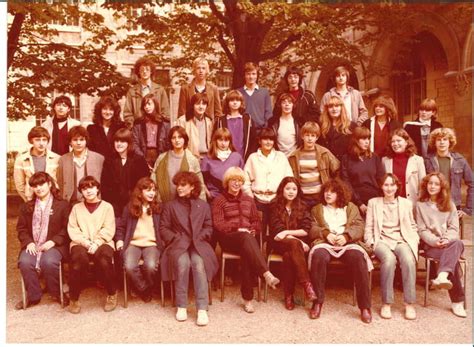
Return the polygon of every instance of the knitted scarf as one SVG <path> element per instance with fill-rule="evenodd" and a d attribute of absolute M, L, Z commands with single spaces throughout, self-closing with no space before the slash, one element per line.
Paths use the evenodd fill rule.
<path fill-rule="evenodd" d="M 169 181 L 167 166 L 168 167 L 169 154 L 169 150 L 158 165 L 157 169 L 156 178 L 156 182 L 161 199 L 162 203 L 171 200 Z M 189 164 L 186 155 L 187 155 L 185 150 L 179 172 L 189 171 Z"/>
<path fill-rule="evenodd" d="M 37 197 L 35 204 L 32 220 L 32 234 L 35 245 L 37 249 L 43 245 L 46 241 L 48 230 L 49 220 L 53 199 L 52 195 L 50 195 L 43 211 L 40 205 L 40 201 Z M 37 253 L 36 266 L 35 264 L 36 269 L 40 270 L 40 261 L 42 252 L 38 251 Z"/>

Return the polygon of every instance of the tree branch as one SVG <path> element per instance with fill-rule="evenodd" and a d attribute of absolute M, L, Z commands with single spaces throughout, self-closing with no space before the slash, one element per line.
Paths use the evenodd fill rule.
<path fill-rule="evenodd" d="M 226 42 L 225 41 L 223 33 L 222 28 L 217 28 L 218 30 L 218 34 L 217 38 L 220 44 L 230 61 L 233 66 L 235 66 L 236 63 L 236 59 L 230 50 Z"/>
<path fill-rule="evenodd" d="M 215 4 L 214 0 L 210 0 L 209 3 L 209 5 L 213 14 L 217 17 L 217 19 L 221 21 L 222 23 L 227 24 L 229 23 L 229 19 L 227 18 L 218 10 L 216 5 Z"/>
<path fill-rule="evenodd" d="M 300 34 L 291 34 L 288 38 L 281 42 L 274 50 L 260 54 L 260 60 L 262 61 L 274 58 L 278 56 L 283 53 L 284 50 L 292 43 L 301 39 L 302 35 Z"/>
<path fill-rule="evenodd" d="M 12 65 L 14 56 L 18 48 L 19 39 L 23 23 L 26 17 L 25 13 L 16 13 L 8 34 L 8 38 L 7 61 L 7 72 L 11 65 Z"/>

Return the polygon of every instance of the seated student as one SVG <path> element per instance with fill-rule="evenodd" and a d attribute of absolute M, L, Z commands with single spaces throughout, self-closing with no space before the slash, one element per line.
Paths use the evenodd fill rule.
<path fill-rule="evenodd" d="M 301 143 L 300 130 L 300 126 L 296 119 L 292 116 L 295 101 L 294 97 L 288 93 L 284 93 L 279 96 L 279 98 L 277 102 L 280 106 L 281 111 L 279 116 L 272 117 L 269 122 L 275 133 L 277 138 L 277 144 L 280 151 L 284 153 L 287 158 L 292 153 L 293 153 Z"/>
<path fill-rule="evenodd" d="M 126 127 L 125 123 L 121 120 L 120 115 L 121 109 L 119 104 L 116 99 L 110 96 L 104 96 L 95 104 L 94 111 L 93 124 L 88 125 L 87 130 L 89 134 L 89 140 L 88 147 L 89 149 L 102 155 L 107 158 L 113 155 L 113 137 L 117 130 Z"/>
<path fill-rule="evenodd" d="M 114 244 L 113 239 L 115 232 L 115 219 L 112 205 L 99 198 L 100 184 L 98 180 L 92 176 L 86 176 L 78 183 L 78 190 L 84 197 L 84 201 L 74 205 L 70 214 L 67 228 L 70 239 L 70 265 L 69 284 L 70 304 L 68 308 L 69 312 L 76 314 L 80 313 L 81 309 L 79 298 L 89 265 L 89 261 L 93 261 L 98 274 L 103 282 L 107 292 L 106 302 L 103 310 L 107 312 L 114 310 L 117 305 L 117 297 L 113 263 Z"/>
<path fill-rule="evenodd" d="M 343 100 L 336 96 L 331 96 L 323 108 L 321 116 L 321 135 L 318 139 L 318 144 L 325 147 L 333 153 L 339 161 L 341 160 L 344 154 L 347 153 L 348 147 L 350 141 L 352 130 L 356 127 L 356 123 L 351 121 L 347 114 Z"/>
<path fill-rule="evenodd" d="M 390 135 L 390 144 L 385 157 L 382 158 L 382 164 L 384 165 L 386 173 L 393 173 L 399 178 L 402 183 L 399 196 L 407 198 L 411 201 L 414 207 L 418 197 L 419 186 L 422 179 L 426 174 L 424 162 L 422 157 L 416 155 L 416 148 L 413 141 L 405 130 L 400 128 L 393 131 Z"/>
<path fill-rule="evenodd" d="M 341 259 L 349 268 L 356 286 L 357 301 L 361 314 L 361 320 L 366 323 L 370 323 L 372 319 L 371 308 L 371 302 L 368 272 L 374 268 L 364 248 L 359 244 L 363 237 L 364 231 L 364 222 L 356 205 L 350 202 L 351 194 L 347 186 L 339 179 L 331 179 L 322 186 L 323 201 L 311 209 L 312 225 L 308 235 L 312 246 L 308 262 L 310 266 L 310 273 L 317 298 L 313 303 L 310 313 L 310 319 L 319 319 L 325 298 L 325 288 L 327 267 L 333 258 Z"/>
<path fill-rule="evenodd" d="M 369 200 L 368 205 L 364 237 L 364 241 L 368 247 L 374 251 L 375 255 L 381 262 L 381 283 L 382 305 L 380 314 L 383 319 L 391 319 L 391 306 L 394 301 L 394 294 L 393 285 L 396 265 L 398 260 L 402 273 L 403 291 L 405 306 L 405 318 L 409 320 L 416 320 L 416 312 L 414 304 L 416 303 L 416 271 L 418 255 L 418 247 L 419 239 L 417 226 L 413 214 L 413 205 L 410 200 L 398 196 L 401 184 L 395 174 L 387 173 L 382 178 L 380 185 L 383 192 L 383 197 L 376 197 Z"/>
<path fill-rule="evenodd" d="M 164 247 L 163 243 L 159 234 L 160 210 L 160 206 L 156 199 L 156 187 L 154 182 L 148 177 L 143 177 L 136 184 L 131 195 L 130 201 L 125 208 L 121 219 L 117 226 L 117 230 L 115 235 L 116 247 L 118 251 L 123 251 L 123 261 L 126 272 L 138 294 L 144 302 L 150 302 L 152 299 L 152 292 L 155 282 L 155 277 L 158 270 L 160 255 Z M 144 262 L 143 267 L 143 273 L 140 268 L 139 261 L 142 257 Z"/>
<path fill-rule="evenodd" d="M 340 161 L 326 148 L 315 143 L 320 135 L 320 128 L 318 124 L 314 122 L 306 122 L 301 129 L 301 136 L 303 140 L 303 146 L 292 153 L 288 158 L 293 171 L 294 177 L 299 180 L 303 194 L 303 198 L 308 207 L 311 208 L 321 201 L 321 185 L 328 181 L 329 179 L 337 176 L 340 168 Z"/>
<path fill-rule="evenodd" d="M 449 190 L 449 185 L 443 174 L 434 172 L 429 174 L 422 179 L 420 190 L 420 198 L 416 205 L 416 219 L 418 226 L 418 231 L 422 241 L 421 248 L 424 249 L 426 256 L 431 257 L 439 261 L 437 277 L 431 281 L 433 288 L 448 289 L 450 298 L 452 302 L 452 310 L 455 315 L 463 318 L 467 317 L 464 307 L 465 294 L 461 279 L 461 272 L 459 260 L 464 250 L 464 243 L 460 240 L 459 229 L 459 219 L 456 212 L 456 207 L 451 200 Z"/>
<path fill-rule="evenodd" d="M 70 143 L 68 139 L 68 133 L 71 128 L 75 126 L 80 126 L 81 122 L 75 119 L 69 117 L 72 106 L 72 102 L 70 98 L 64 95 L 60 95 L 53 100 L 52 109 L 53 117 L 48 116 L 41 126 L 45 128 L 50 134 L 51 140 L 48 144 L 48 149 L 60 156 L 69 152 L 69 147 Z"/>
<path fill-rule="evenodd" d="M 370 151 L 376 153 L 381 158 L 386 155 L 388 147 L 388 140 L 391 132 L 396 129 L 403 127 L 398 120 L 398 113 L 393 99 L 383 95 L 376 98 L 373 103 L 373 116 L 364 122 L 363 126 L 370 130 L 371 137 L 370 138 Z"/>
<path fill-rule="evenodd" d="M 208 154 L 205 156 L 201 162 L 201 169 L 206 187 L 206 194 L 210 201 L 222 193 L 223 189 L 222 185 L 222 181 L 225 172 L 229 167 L 236 166 L 243 168 L 244 164 L 244 161 L 233 145 L 233 138 L 231 132 L 226 128 L 218 128 L 213 134 Z"/>
<path fill-rule="evenodd" d="M 225 191 L 212 201 L 212 212 L 213 226 L 220 246 L 225 251 L 239 254 L 241 258 L 241 292 L 244 302 L 244 311 L 252 314 L 255 310 L 252 303 L 253 295 L 253 286 L 256 281 L 256 276 L 263 277 L 269 286 L 275 289 L 277 284 L 280 282 L 269 270 L 255 237 L 260 233 L 261 225 L 254 199 L 242 193 L 241 189 L 245 179 L 245 173 L 241 168 L 235 167 L 230 167 L 224 175 L 223 184 Z"/>
<path fill-rule="evenodd" d="M 425 161 L 426 173 L 438 172 L 442 173 L 446 178 L 449 183 L 450 191 L 452 200 L 456 206 L 458 216 L 460 220 L 467 215 L 472 215 L 472 206 L 474 195 L 473 187 L 472 170 L 466 159 L 459 153 L 453 151 L 457 141 L 456 136 L 453 130 L 449 128 L 439 128 L 430 133 L 429 146 L 436 152 L 429 154 Z M 467 187 L 467 194 L 465 206 L 462 208 L 462 202 L 461 189 L 463 180 Z"/>
<path fill-rule="evenodd" d="M 201 182 L 200 198 L 206 200 L 204 181 L 202 177 L 199 160 L 187 149 L 189 138 L 184 128 L 180 126 L 173 126 L 168 133 L 168 142 L 171 149 L 161 154 L 156 161 L 150 177 L 156 183 L 158 196 L 158 200 L 163 203 L 174 199 L 176 190 L 175 186 L 172 179 L 176 173 L 183 171 L 189 171 L 197 174 Z"/>
<path fill-rule="evenodd" d="M 243 96 L 238 90 L 231 90 L 226 96 L 224 100 L 223 115 L 215 119 L 215 129 L 222 128 L 228 128 L 233 137 L 233 144 L 237 152 L 245 159 L 247 159 L 249 155 L 255 151 L 253 144 L 256 134 L 253 122 L 249 115 L 245 111 L 245 105 Z"/>
<path fill-rule="evenodd" d="M 177 310 L 176 319 L 184 322 L 187 318 L 187 312 L 189 277 L 190 270 L 192 270 L 196 306 L 197 310 L 197 325 L 204 326 L 208 324 L 209 320 L 207 313 L 209 300 L 208 293 L 208 283 L 212 280 L 218 269 L 218 263 L 214 250 L 209 243 L 213 233 L 210 207 L 207 203 L 199 198 L 201 187 L 201 183 L 197 175 L 191 172 L 179 172 L 173 178 L 177 193 L 177 197 L 165 204 L 161 215 L 160 234 L 166 245 L 162 258 L 161 272 L 164 281 L 175 280 L 175 289 Z"/>
<path fill-rule="evenodd" d="M 361 94 L 358 90 L 348 85 L 350 77 L 350 71 L 344 66 L 339 66 L 335 68 L 333 78 L 336 85 L 323 95 L 320 108 L 322 114 L 329 103 L 331 98 L 336 97 L 340 98 L 343 102 L 349 120 L 355 123 L 359 126 L 368 119 L 368 112 Z"/>
<path fill-rule="evenodd" d="M 67 233 L 67 225 L 69 213 L 69 204 L 61 200 L 53 179 L 48 173 L 38 172 L 29 177 L 29 186 L 32 190 L 33 199 L 22 205 L 16 228 L 21 249 L 18 263 L 25 285 L 27 293 L 26 307 L 34 306 L 40 302 L 43 293 L 39 281 L 38 272 L 42 273 L 45 278 L 47 290 L 56 301 L 60 302 L 59 270 L 60 262 L 68 257 L 68 249 L 69 239 Z M 24 309 L 22 300 L 15 305 L 15 310 Z M 65 304 L 68 305 L 68 299 L 65 295 Z"/>
<path fill-rule="evenodd" d="M 143 156 L 139 155 L 134 152 L 134 147 L 132 143 L 132 136 L 131 131 L 127 128 L 121 128 L 114 135 L 113 141 L 114 147 L 114 154 L 105 159 L 101 179 L 101 195 L 102 199 L 112 204 L 114 208 L 115 218 L 121 218 L 124 207 L 129 203 L 131 193 L 139 179 L 143 177 L 149 176 L 149 168 Z"/>
<path fill-rule="evenodd" d="M 190 105 L 185 115 L 178 118 L 177 124 L 184 128 L 189 137 L 188 148 L 197 158 L 203 158 L 208 152 L 212 135 L 213 127 L 213 120 L 206 112 L 209 102 L 208 98 L 206 94 L 197 93 L 192 96 L 190 101 Z"/>
<path fill-rule="evenodd" d="M 32 146 L 31 148 L 17 156 L 15 160 L 13 176 L 17 192 L 25 202 L 31 200 L 34 194 L 28 182 L 34 173 L 41 172 L 47 172 L 53 179 L 53 184 L 56 185 L 56 180 L 59 157 L 57 154 L 47 149 L 48 143 L 50 140 L 50 136 L 48 132 L 45 128 L 39 126 L 35 126 L 28 132 L 28 140 Z"/>
<path fill-rule="evenodd" d="M 270 228 L 269 249 L 283 256 L 282 281 L 284 292 L 284 298 L 285 308 L 292 311 L 295 307 L 293 296 L 296 280 L 303 288 L 307 299 L 311 301 L 316 300 L 316 296 L 311 283 L 306 262 L 306 258 L 305 254 L 309 251 L 307 236 L 311 225 L 311 218 L 306 205 L 301 199 L 301 189 L 297 180 L 293 177 L 285 177 L 278 187 L 277 193 L 272 207 L 272 211 L 270 221 Z"/>
<path fill-rule="evenodd" d="M 72 204 L 83 200 L 83 196 L 77 188 L 77 184 L 84 176 L 93 176 L 96 180 L 100 182 L 104 160 L 103 156 L 88 149 L 87 144 L 89 140 L 89 135 L 86 129 L 81 126 L 75 126 L 68 132 L 68 140 L 72 148 L 72 151 L 61 156 L 58 163 L 57 179 L 62 198 Z"/>
<path fill-rule="evenodd" d="M 386 172 L 380 158 L 370 150 L 370 130 L 364 127 L 356 127 L 353 132 L 347 154 L 343 156 L 341 164 L 341 177 L 351 189 L 352 193 L 352 200 L 359 208 L 362 215 L 365 216 L 367 209 L 367 204 L 370 199 L 379 196 L 381 193 L 379 185 L 379 181 Z"/>
<path fill-rule="evenodd" d="M 403 126 L 414 142 L 417 149 L 417 154 L 427 159 L 428 153 L 433 153 L 434 149 L 429 148 L 429 134 L 436 129 L 444 127 L 440 122 L 436 121 L 438 108 L 434 99 L 427 98 L 422 101 L 419 107 L 417 120 L 405 122 Z"/>
<path fill-rule="evenodd" d="M 158 113 L 160 108 L 158 98 L 152 94 L 148 94 L 142 98 L 140 110 L 141 110 L 142 116 L 135 120 L 132 130 L 133 138 L 133 145 L 135 153 L 145 158 L 148 165 L 151 170 L 159 154 L 160 154 L 168 150 L 167 137 L 169 129 L 169 122 Z"/>

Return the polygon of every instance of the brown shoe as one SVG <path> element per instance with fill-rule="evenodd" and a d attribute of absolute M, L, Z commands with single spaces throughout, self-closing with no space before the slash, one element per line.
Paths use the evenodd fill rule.
<path fill-rule="evenodd" d="M 365 309 L 361 309 L 361 320 L 365 323 L 371 323 L 372 319 L 371 310 L 367 308 Z"/>
<path fill-rule="evenodd" d="M 76 314 L 80 313 L 81 309 L 81 308 L 80 304 L 78 300 L 72 300 L 71 298 L 69 306 L 68 305 L 67 310 L 71 313 Z"/>
<path fill-rule="evenodd" d="M 116 308 L 117 304 L 117 293 L 113 294 L 115 295 L 107 295 L 106 302 L 104 306 L 104 311 L 107 312 L 113 311 Z"/>
<path fill-rule="evenodd" d="M 291 295 L 285 295 L 285 308 L 288 310 L 293 310 L 295 307 L 294 298 L 293 300 L 293 295 L 289 294 Z"/>
<path fill-rule="evenodd" d="M 41 300 L 31 301 L 27 299 L 26 302 L 26 307 L 23 306 L 23 301 L 19 301 L 19 302 L 15 304 L 15 310 L 20 310 L 24 309 L 37 305 L 40 301 Z"/>
<path fill-rule="evenodd" d="M 303 284 L 303 286 L 306 298 L 309 301 L 313 301 L 317 299 L 317 297 L 315 293 L 312 285 L 311 282 L 308 281 Z"/>
<path fill-rule="evenodd" d="M 318 303 L 314 302 L 312 307 L 310 310 L 309 315 L 310 319 L 317 319 L 320 317 L 322 308 L 322 303 Z"/>

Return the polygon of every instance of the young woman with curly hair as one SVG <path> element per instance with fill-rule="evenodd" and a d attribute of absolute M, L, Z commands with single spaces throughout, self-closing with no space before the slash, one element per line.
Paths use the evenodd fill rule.
<path fill-rule="evenodd" d="M 305 255 L 309 250 L 307 239 L 308 232 L 311 225 L 311 221 L 308 209 L 306 205 L 301 198 L 302 194 L 299 182 L 293 177 L 284 177 L 277 189 L 277 194 L 272 207 L 272 211 L 270 221 L 270 239 L 269 243 L 270 249 L 283 256 L 282 282 L 284 290 L 286 309 L 293 310 L 295 306 L 293 298 L 294 289 L 296 280 L 304 289 L 306 297 L 311 301 L 317 299 L 310 280 L 306 262 Z"/>

